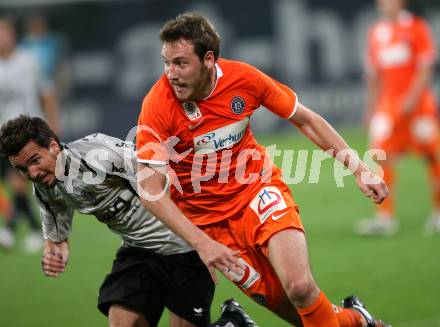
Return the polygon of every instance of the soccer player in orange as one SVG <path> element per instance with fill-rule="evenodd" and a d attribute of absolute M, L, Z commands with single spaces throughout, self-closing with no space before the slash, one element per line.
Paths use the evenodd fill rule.
<path fill-rule="evenodd" d="M 410 150 L 423 156 L 428 163 L 434 203 L 432 215 L 426 224 L 426 230 L 430 233 L 440 232 L 440 179 L 438 118 L 434 93 L 430 86 L 436 56 L 436 52 L 431 33 L 427 22 L 405 10 L 405 0 L 377 0 L 377 6 L 382 18 L 371 27 L 368 37 L 367 56 L 367 108 L 366 117 L 370 127 L 371 147 L 384 150 L 386 154 L 386 160 L 380 162 L 384 172 L 384 181 L 393 189 L 394 165 L 397 158 Z M 376 218 L 361 220 L 357 226 L 357 232 L 366 235 L 393 235 L 398 229 L 392 197 L 389 197 L 377 207 Z"/>
<path fill-rule="evenodd" d="M 280 169 L 273 165 L 264 148 L 256 142 L 249 125 L 250 115 L 261 105 L 295 125 L 315 143 L 325 150 L 334 149 L 334 155 L 349 146 L 323 118 L 299 103 L 297 96 L 290 88 L 276 81 L 248 64 L 219 58 L 220 38 L 211 23 L 205 17 L 192 13 L 187 13 L 167 22 L 161 30 L 160 36 L 163 43 L 162 54 L 165 66 L 165 73 L 152 88 L 144 99 L 137 128 L 138 190 L 144 205 L 175 232 L 193 246 L 216 280 L 215 269 L 219 270 L 232 280 L 243 292 L 287 321 L 298 326 L 314 327 L 361 326 L 385 326 L 380 322 L 375 320 L 356 297 L 346 297 L 342 307 L 333 306 L 314 281 L 309 263 L 305 233 L 296 204 L 288 186 L 282 181 Z M 372 173 L 349 149 L 343 163 L 358 167 L 353 171 L 359 187 L 364 194 L 379 203 L 387 196 L 387 188 L 383 181 Z M 170 197 L 164 190 L 170 185 Z"/>

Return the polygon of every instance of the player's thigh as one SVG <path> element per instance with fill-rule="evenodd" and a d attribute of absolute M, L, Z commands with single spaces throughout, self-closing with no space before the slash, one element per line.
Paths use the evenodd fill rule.
<path fill-rule="evenodd" d="M 248 244 L 255 248 L 259 248 L 263 254 L 267 257 L 274 271 L 276 276 L 279 280 L 285 293 L 292 299 L 293 295 L 300 297 L 309 293 L 310 290 L 315 291 L 316 287 L 314 282 L 309 264 L 306 239 L 304 234 L 304 230 L 299 214 L 299 210 L 287 185 L 280 180 L 274 179 L 271 185 L 262 187 L 252 200 L 246 213 L 247 223 L 246 229 Z M 280 297 L 281 293 L 279 290 L 274 295 Z"/>
<path fill-rule="evenodd" d="M 140 313 L 130 309 L 122 305 L 116 304 L 110 306 L 108 317 L 109 327 L 149 327 L 151 326 L 143 315 Z"/>
<path fill-rule="evenodd" d="M 408 141 L 411 143 L 411 147 L 417 152 L 423 155 L 428 155 L 437 153 L 440 147 L 439 130 L 439 122 L 437 117 L 433 114 L 417 114 L 412 117 L 410 123 L 410 137 Z"/>
<path fill-rule="evenodd" d="M 159 321 L 165 307 L 167 293 L 166 290 L 167 285 L 163 281 L 156 268 L 157 262 L 155 255 L 131 248 L 122 248 L 118 253 L 116 259 L 113 264 L 112 272 L 107 275 L 99 291 L 98 302 L 98 309 L 105 315 L 109 315 L 110 309 L 113 305 L 119 305 L 132 311 L 140 314 L 148 321 L 150 326 L 156 326 Z"/>
<path fill-rule="evenodd" d="M 166 307 L 175 315 L 181 318 L 180 323 L 186 326 L 185 321 L 196 326 L 207 326 L 210 321 L 210 308 L 213 300 L 215 285 L 208 270 L 204 264 L 200 259 L 196 251 L 192 251 L 187 253 L 170 256 L 165 262 L 164 267 L 167 274 L 166 277 L 169 283 L 168 288 L 168 296 L 166 302 Z"/>
<path fill-rule="evenodd" d="M 374 114 L 369 127 L 369 135 L 370 149 L 385 151 L 386 158 L 396 156 L 408 147 L 409 124 L 409 120 L 404 117 L 400 117 L 396 114 L 385 111 L 379 111 Z"/>
<path fill-rule="evenodd" d="M 248 249 L 240 253 L 241 258 L 246 262 L 248 268 L 244 273 L 240 281 L 233 282 L 239 289 L 259 304 L 266 307 L 282 319 L 296 326 L 302 326 L 300 318 L 294 306 L 287 296 L 277 275 L 268 259 L 261 250 L 252 250 Z"/>
<path fill-rule="evenodd" d="M 289 295 L 295 294 L 301 296 L 308 294 L 309 291 L 316 291 L 316 287 L 310 267 L 306 238 L 304 232 L 294 228 L 280 231 L 269 239 L 267 247 L 267 255 L 276 273 L 279 278 L 284 289 Z"/>
<path fill-rule="evenodd" d="M 265 306 L 271 310 L 276 311 L 285 296 L 285 292 L 279 278 L 273 266 L 268 259 L 268 243 L 271 238 L 284 230 L 297 229 L 302 231 L 303 227 L 298 212 L 298 208 L 287 185 L 275 178 L 270 185 L 264 186 L 257 192 L 251 196 L 249 204 L 240 219 L 229 221 L 230 233 L 235 236 L 244 234 L 245 242 L 245 247 L 240 247 L 240 255 L 246 262 L 249 266 L 239 281 L 234 282 L 238 287 L 258 303 Z"/>

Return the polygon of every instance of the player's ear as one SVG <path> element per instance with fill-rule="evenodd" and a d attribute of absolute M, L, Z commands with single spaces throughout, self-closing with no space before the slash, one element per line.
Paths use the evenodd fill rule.
<path fill-rule="evenodd" d="M 54 154 L 58 154 L 59 150 L 60 152 L 60 147 L 58 143 L 53 139 L 52 138 L 49 144 L 49 152 L 50 152 Z"/>
<path fill-rule="evenodd" d="M 210 50 L 205 53 L 204 59 L 204 63 L 207 68 L 211 68 L 214 67 L 215 63 L 215 57 L 213 51 Z"/>

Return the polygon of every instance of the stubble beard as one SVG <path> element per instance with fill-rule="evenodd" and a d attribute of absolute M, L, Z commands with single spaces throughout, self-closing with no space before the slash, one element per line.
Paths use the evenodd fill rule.
<path fill-rule="evenodd" d="M 202 65 L 200 69 L 200 73 L 198 81 L 194 83 L 194 89 L 193 93 L 189 96 L 190 100 L 195 101 L 199 101 L 204 99 L 210 94 L 211 90 L 212 87 L 210 77 L 211 79 L 211 70 Z"/>

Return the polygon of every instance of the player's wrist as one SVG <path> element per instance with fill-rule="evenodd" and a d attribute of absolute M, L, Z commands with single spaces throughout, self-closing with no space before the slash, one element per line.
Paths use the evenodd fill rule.
<path fill-rule="evenodd" d="M 199 252 L 200 251 L 207 248 L 207 245 L 208 243 L 213 241 L 213 240 L 209 238 L 206 234 L 201 231 L 198 233 L 190 240 L 190 244 L 195 250 Z"/>
<path fill-rule="evenodd" d="M 47 254 L 53 253 L 55 250 L 56 246 L 55 242 L 52 241 L 48 239 L 45 239 L 44 241 L 43 252 L 43 256 L 45 256 Z"/>
<path fill-rule="evenodd" d="M 359 165 L 358 163 L 357 168 L 353 173 L 353 175 L 357 178 L 363 177 L 361 176 L 366 173 L 370 174 L 372 173 L 370 169 L 368 167 L 363 161 L 359 160 Z"/>

